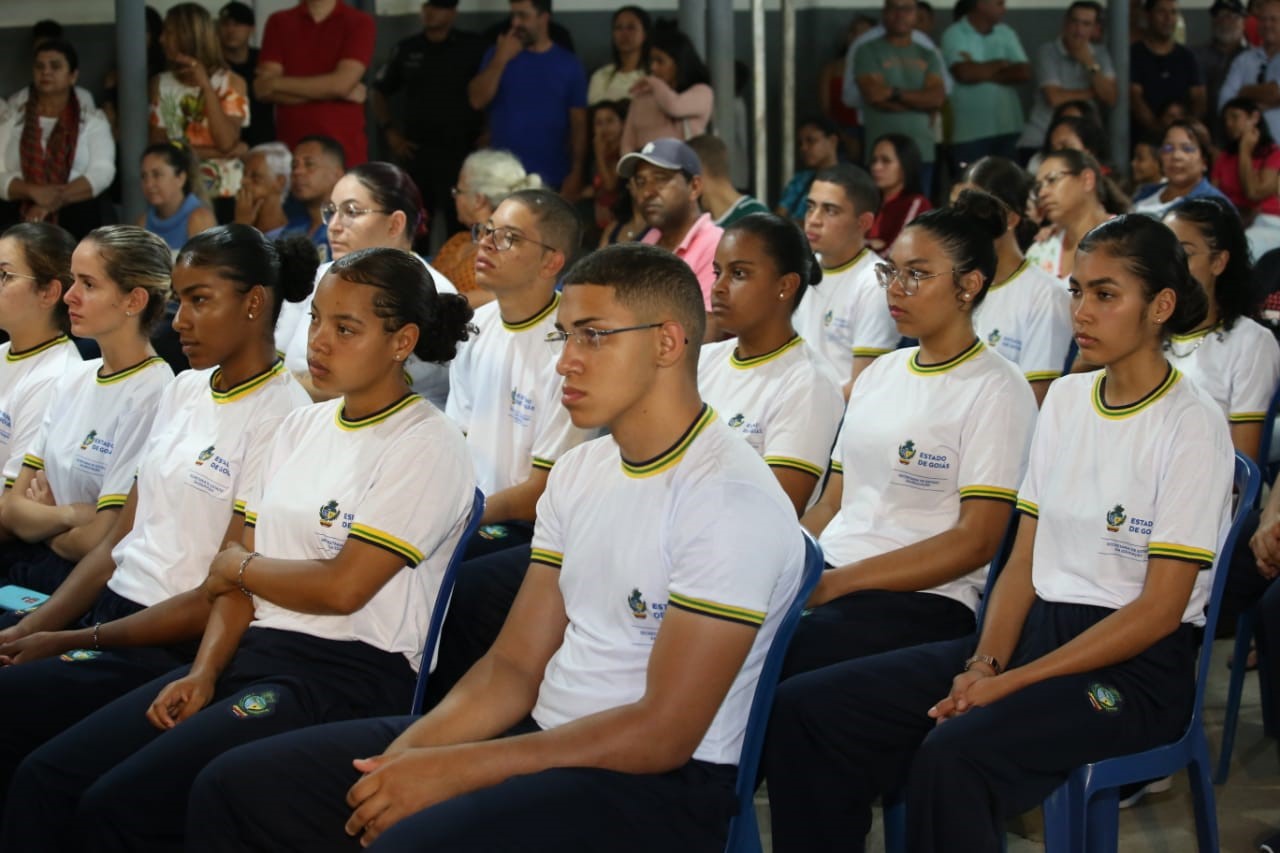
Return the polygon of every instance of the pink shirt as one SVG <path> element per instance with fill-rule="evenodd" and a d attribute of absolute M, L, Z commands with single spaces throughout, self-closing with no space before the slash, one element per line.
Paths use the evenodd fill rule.
<path fill-rule="evenodd" d="M 710 294 L 716 278 L 713 268 L 713 263 L 716 249 L 724 230 L 719 226 L 715 225 L 709 213 L 704 213 L 695 222 L 676 249 L 675 254 L 686 262 L 697 278 L 703 294 L 705 307 L 710 311 L 711 303 Z M 657 244 L 662 235 L 657 229 L 649 229 L 640 242 L 652 245 Z"/>
<path fill-rule="evenodd" d="M 704 132 L 712 114 L 714 102 L 713 90 L 707 84 L 695 84 L 679 94 L 662 81 L 648 76 L 652 89 L 651 93 L 632 97 L 624 126 L 620 150 L 624 154 L 639 150 L 648 142 L 661 138 L 689 139 Z"/>

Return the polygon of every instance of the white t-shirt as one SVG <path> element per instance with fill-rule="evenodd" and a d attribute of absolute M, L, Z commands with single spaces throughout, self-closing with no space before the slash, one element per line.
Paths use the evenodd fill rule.
<path fill-rule="evenodd" d="M 71 364 L 55 390 L 40 431 L 23 459 L 23 466 L 44 471 L 57 504 L 94 503 L 99 510 L 122 508 L 133 483 L 137 464 L 147 438 L 162 392 L 174 380 L 171 368 L 160 357 L 151 357 L 132 367 L 104 376 L 100 374 L 102 358 Z"/>
<path fill-rule="evenodd" d="M 1164 353 L 1183 375 L 1190 379 L 1216 402 L 1231 423 L 1262 423 L 1280 378 L 1280 346 L 1270 332 L 1252 319 L 1242 317 L 1237 319 L 1229 331 L 1222 331 L 1221 324 L 1186 335 L 1173 335 Z"/>
<path fill-rule="evenodd" d="M 310 397 L 279 360 L 269 370 L 222 392 L 212 390 L 220 369 L 182 372 L 166 389 L 159 402 L 155 422 L 137 466 L 137 504 L 132 528 L 111 552 L 117 568 L 107 585 L 118 595 L 147 607 L 193 588 L 204 580 L 210 563 L 220 549 L 237 494 L 249 471 L 260 467 L 264 449 L 286 414 L 310 403 Z M 233 508 L 243 514 L 242 505 Z"/>
<path fill-rule="evenodd" d="M 311 308 L 315 291 L 314 285 L 312 293 L 297 304 L 284 304 L 276 330 L 276 347 L 283 353 L 286 367 L 296 375 L 308 375 L 307 352 Z M 424 362 L 411 354 L 405 361 L 405 371 L 412 390 L 427 399 L 440 409 L 445 407 L 449 391 L 449 366 Z M 415 254 L 428 270 L 438 293 L 457 294 L 457 290 L 451 281 L 419 256 Z M 314 281 L 317 286 L 332 265 L 331 261 L 320 265 Z"/>
<path fill-rule="evenodd" d="M 559 585 L 569 622 L 562 643 L 547 666 L 532 717 L 544 730 L 641 699 L 645 691 L 649 657 L 669 607 L 759 628 L 750 652 L 692 758 L 719 764 L 736 764 L 760 669 L 782 614 L 797 592 L 802 575 L 805 548 L 793 507 L 761 459 L 706 407 L 687 433 L 667 452 L 638 466 L 624 462 L 612 437 L 599 438 L 569 452 L 553 470 L 538 508 L 531 560 L 560 569 Z"/>
<path fill-rule="evenodd" d="M 800 470 L 815 476 L 815 495 L 825 470 L 845 406 L 841 391 L 822 366 L 819 357 L 798 335 L 776 351 L 745 360 L 737 358 L 735 339 L 705 345 L 700 353 L 698 379 L 700 394 L 722 417 L 729 428 L 741 435 L 770 467 Z"/>
<path fill-rule="evenodd" d="M 961 502 L 972 497 L 1013 501 L 1025 470 L 1026 456 L 1036 416 L 1036 402 L 1027 382 L 1013 365 L 976 340 L 968 350 L 945 363 L 921 367 L 917 361 L 919 348 L 898 350 L 875 361 L 854 386 L 832 460 L 832 471 L 843 475 L 841 508 L 819 537 L 828 563 L 837 567 L 909 546 L 953 528 L 959 519 Z M 985 564 L 962 577 L 927 590 L 975 608 L 985 580 Z"/>
<path fill-rule="evenodd" d="M 332 640 L 363 642 L 380 650 L 402 654 L 417 671 L 432 609 L 445 569 L 466 527 L 476 482 L 461 434 L 443 413 L 417 395 L 411 393 L 392 406 L 354 422 L 344 417 L 342 398 L 299 409 L 288 415 L 276 432 L 245 498 L 246 523 L 255 527 L 254 547 L 267 557 L 292 560 L 327 560 L 338 556 L 349 538 L 386 550 L 404 561 L 404 566 L 363 607 L 349 615 L 298 614 L 255 595 L 255 626 L 291 631 Z"/>
<path fill-rule="evenodd" d="M 1052 385 L 1043 403 L 1026 477 L 1019 492 L 1018 509 L 1038 518 L 1033 554 L 1033 582 L 1037 596 L 1047 601 L 1092 605 L 1117 609 L 1133 601 L 1143 590 L 1150 557 L 1178 558 L 1211 566 L 1229 521 L 1233 468 L 1233 450 L 1227 425 L 1214 401 L 1172 369 L 1163 384 L 1142 400 L 1124 408 L 1109 408 L 1101 401 L 1106 372 L 1065 376 Z M 1212 572 L 1201 572 L 1181 621 L 1202 626 Z"/>
<path fill-rule="evenodd" d="M 1021 266 L 1005 282 L 991 287 L 972 317 L 977 335 L 991 348 L 1017 365 L 1029 381 L 1051 380 L 1061 375 L 1072 338 L 1070 294 L 1060 281 L 1025 259 Z"/>
<path fill-rule="evenodd" d="M 0 345 L 0 421 L 0 454 L 5 487 L 12 487 L 21 467 L 24 452 L 30 449 L 37 437 L 59 378 L 73 365 L 81 361 L 78 350 L 66 335 L 59 336 L 20 353 L 12 352 L 10 341 Z"/>
<path fill-rule="evenodd" d="M 793 327 L 822 356 L 831 376 L 842 386 L 851 377 L 853 357 L 874 357 L 897 348 L 901 335 L 889 312 L 884 293 L 877 283 L 874 269 L 880 258 L 867 246 L 852 260 L 837 268 L 825 269 L 822 283 L 807 288 L 793 315 Z"/>
<path fill-rule="evenodd" d="M 549 471 L 563 453 L 588 438 L 588 433 L 575 427 L 560 400 L 561 380 L 554 368 L 559 354 L 545 339 L 554 330 L 555 314 L 560 298 L 557 293 L 542 311 L 522 323 L 509 324 L 502 320 L 496 300 L 478 308 L 473 319 L 480 332 L 461 346 L 450 372 L 451 391 L 447 412 L 464 430 L 482 492 L 489 495 L 527 480 L 533 466 Z"/>

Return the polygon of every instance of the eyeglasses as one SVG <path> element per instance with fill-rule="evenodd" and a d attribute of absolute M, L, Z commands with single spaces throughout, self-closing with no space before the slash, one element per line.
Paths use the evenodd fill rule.
<path fill-rule="evenodd" d="M 37 276 L 13 272 L 9 270 L 0 269 L 0 287 L 7 286 L 12 279 L 21 278 L 37 280 Z"/>
<path fill-rule="evenodd" d="M 603 339 L 612 335 L 632 331 L 652 329 L 664 326 L 663 321 L 648 324 L 631 326 L 614 329 L 597 329 L 589 327 L 576 328 L 568 331 L 559 330 L 546 333 L 545 342 L 561 350 L 566 342 L 572 340 L 577 346 L 598 350 Z"/>
<path fill-rule="evenodd" d="M 322 220 L 327 226 L 335 216 L 340 217 L 344 224 L 351 224 L 357 219 L 371 213 L 387 214 L 391 211 L 371 208 L 359 208 L 354 201 L 347 201 L 340 205 L 328 204 L 321 208 L 321 214 Z"/>
<path fill-rule="evenodd" d="M 880 287 L 887 290 L 896 281 L 901 285 L 903 293 L 908 296 L 917 295 L 922 281 L 947 274 L 947 272 L 928 273 L 912 269 L 899 269 L 888 263 L 880 263 L 875 266 L 875 274 Z M 948 272 L 955 273 L 954 268 Z"/>
<path fill-rule="evenodd" d="M 1051 188 L 1063 179 L 1070 176 L 1076 176 L 1078 173 L 1066 170 L 1061 170 L 1046 174 L 1044 178 L 1033 183 L 1031 189 L 1031 194 L 1034 196 L 1039 194 L 1042 189 Z"/>
<path fill-rule="evenodd" d="M 1161 145 L 1160 151 L 1164 154 L 1171 154 L 1176 151 L 1188 155 L 1193 155 L 1198 153 L 1200 149 L 1196 144 L 1187 143 L 1176 145 L 1169 143 Z"/>
<path fill-rule="evenodd" d="M 479 245 L 488 239 L 498 251 L 506 251 L 511 249 L 522 241 L 526 241 L 539 246 L 549 251 L 558 251 L 555 247 L 532 239 L 508 227 L 496 227 L 489 224 L 477 224 L 473 225 L 471 230 L 473 242 Z"/>

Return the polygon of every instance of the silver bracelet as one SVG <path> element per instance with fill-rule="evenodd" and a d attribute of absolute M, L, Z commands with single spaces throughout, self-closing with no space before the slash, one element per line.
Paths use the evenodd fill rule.
<path fill-rule="evenodd" d="M 99 632 L 102 622 L 97 622 L 93 628 L 92 636 L 93 650 L 98 651 L 100 650 L 99 636 Z"/>
<path fill-rule="evenodd" d="M 259 552 L 253 551 L 248 554 L 243 558 L 239 568 L 237 580 L 238 586 L 241 592 L 247 597 L 252 598 L 253 594 L 244 584 L 244 575 L 246 568 L 250 561 L 256 557 L 260 556 Z"/>

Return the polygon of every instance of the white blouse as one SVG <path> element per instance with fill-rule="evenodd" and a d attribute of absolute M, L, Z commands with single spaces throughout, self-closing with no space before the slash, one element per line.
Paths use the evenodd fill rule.
<path fill-rule="evenodd" d="M 83 176 L 89 181 L 95 197 L 106 190 L 114 179 L 116 170 L 116 150 L 109 123 L 103 113 L 96 109 L 85 109 L 82 104 L 80 127 L 68 182 Z M 13 110 L 0 123 L 0 199 L 11 200 L 9 189 L 13 180 L 23 178 L 20 150 L 25 110 Z M 42 144 L 46 144 L 57 119 L 41 117 Z"/>

